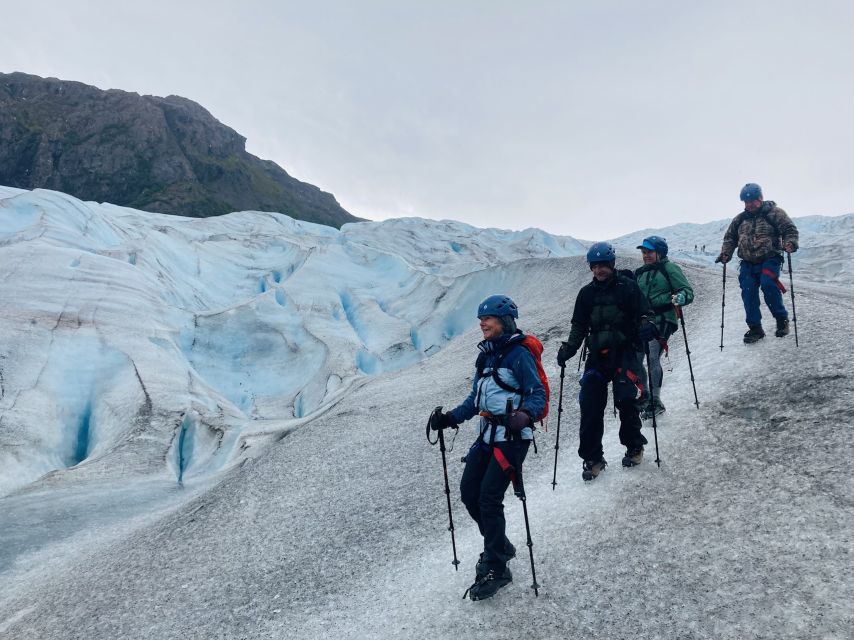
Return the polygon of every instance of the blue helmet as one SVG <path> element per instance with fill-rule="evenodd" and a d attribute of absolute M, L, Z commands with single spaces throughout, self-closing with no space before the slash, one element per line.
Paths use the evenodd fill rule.
<path fill-rule="evenodd" d="M 615 266 L 616 253 L 612 245 L 607 242 L 595 242 L 589 249 L 586 256 L 588 264 L 592 266 L 595 263 L 609 263 L 612 268 Z"/>
<path fill-rule="evenodd" d="M 658 236 L 649 236 L 642 241 L 642 244 L 637 247 L 639 249 L 645 249 L 651 251 L 655 251 L 658 255 L 660 259 L 666 256 L 668 251 L 668 245 L 665 238 Z"/>
<path fill-rule="evenodd" d="M 513 319 L 518 319 L 518 308 L 511 298 L 505 295 L 492 295 L 485 299 L 478 307 L 477 317 L 492 316 L 499 318 L 503 316 L 510 315 Z"/>
<path fill-rule="evenodd" d="M 747 183 L 741 190 L 740 195 L 740 199 L 745 202 L 751 201 L 763 198 L 762 189 L 758 184 L 752 183 Z"/>

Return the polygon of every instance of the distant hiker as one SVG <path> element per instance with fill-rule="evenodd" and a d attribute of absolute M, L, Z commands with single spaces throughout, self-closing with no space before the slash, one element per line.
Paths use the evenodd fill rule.
<path fill-rule="evenodd" d="M 705 255 L 706 250 L 706 246 L 704 243 L 702 246 L 702 253 L 704 253 Z"/>
<path fill-rule="evenodd" d="M 644 265 L 634 271 L 638 286 L 648 302 L 655 316 L 654 323 L 658 331 L 658 337 L 649 341 L 650 366 L 653 378 L 651 385 L 654 411 L 656 415 L 664 412 L 665 408 L 660 398 L 660 391 L 663 381 L 663 370 L 660 362 L 661 352 L 667 348 L 667 339 L 678 329 L 678 323 L 675 306 L 684 307 L 693 301 L 693 289 L 679 266 L 667 259 L 668 245 L 665 238 L 658 236 L 646 237 L 637 248 L 641 250 Z M 651 418 L 648 395 L 644 392 L 639 403 L 642 418 Z M 646 390 L 647 377 L 645 366 L 640 377 Z M 638 357 L 643 361 L 645 352 L 642 346 Z"/>
<path fill-rule="evenodd" d="M 739 271 L 739 281 L 748 329 L 744 336 L 744 344 L 752 344 L 765 337 L 761 322 L 759 295 L 760 288 L 767 306 L 776 320 L 776 337 L 785 337 L 789 332 L 788 313 L 783 303 L 782 294 L 786 289 L 779 279 L 780 272 L 783 261 L 782 252 L 791 253 L 797 251 L 799 235 L 796 227 L 787 214 L 772 201 L 763 201 L 762 189 L 758 184 L 748 183 L 741 189 L 740 196 L 746 209 L 734 218 L 724 235 L 721 251 L 716 261 L 725 264 L 731 260 L 735 247 L 741 260 Z"/>
<path fill-rule="evenodd" d="M 510 482 L 511 473 L 521 475 L 522 465 L 533 437 L 533 420 L 545 412 L 546 394 L 533 354 L 526 345 L 531 338 L 517 329 L 518 309 L 514 302 L 506 295 L 492 295 L 479 304 L 477 313 L 484 339 L 478 345 L 479 352 L 471 393 L 458 407 L 443 414 L 439 422 L 442 428 L 455 426 L 479 414 L 479 435 L 465 457 L 465 467 L 460 484 L 461 498 L 471 516 L 477 523 L 484 540 L 484 548 L 476 565 L 476 580 L 467 593 L 473 601 L 491 597 L 501 588 L 512 581 L 512 575 L 506 563 L 516 555 L 516 549 L 506 537 L 503 498 Z"/>
<path fill-rule="evenodd" d="M 575 303 L 568 340 L 560 347 L 557 358 L 561 368 L 576 353 L 586 338 L 588 353 L 584 373 L 580 381 L 580 442 L 578 453 L 583 460 L 582 477 L 585 481 L 593 480 L 606 466 L 602 444 L 608 385 L 612 383 L 615 404 L 620 414 L 620 441 L 627 448 L 622 464 L 627 467 L 640 464 L 647 439 L 642 435 L 636 399 L 641 388 L 640 377 L 642 366 L 637 354 L 639 340 L 648 341 L 655 337 L 656 329 L 651 322 L 653 314 L 629 270 L 617 272 L 615 268 L 615 251 L 608 242 L 597 242 L 587 251 L 587 261 L 593 274 L 593 280 L 579 291 Z"/>
<path fill-rule="evenodd" d="M 698 245 L 695 244 L 694 247 L 694 252 L 696 253 L 698 250 Z"/>

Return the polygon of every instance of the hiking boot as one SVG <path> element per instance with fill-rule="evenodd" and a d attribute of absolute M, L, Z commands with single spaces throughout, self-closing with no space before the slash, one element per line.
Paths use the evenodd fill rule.
<path fill-rule="evenodd" d="M 777 324 L 775 334 L 776 337 L 783 337 L 789 334 L 789 318 L 776 318 L 776 322 Z"/>
<path fill-rule="evenodd" d="M 639 465 L 642 461 L 644 448 L 642 446 L 635 449 L 628 449 L 622 460 L 622 466 L 628 468 Z"/>
<path fill-rule="evenodd" d="M 478 560 L 476 564 L 476 580 L 486 575 L 488 572 L 484 563 L 483 557 L 485 552 L 481 552 Z M 508 541 L 507 541 L 504 552 L 504 561 L 508 562 L 516 557 L 516 549 L 514 545 Z"/>
<path fill-rule="evenodd" d="M 655 415 L 659 415 L 665 412 L 667 410 L 658 396 L 653 399 L 653 407 L 651 411 L 648 401 L 640 412 L 640 418 L 643 420 L 649 420 Z"/>
<path fill-rule="evenodd" d="M 765 337 L 765 333 L 761 325 L 749 325 L 749 329 L 744 335 L 743 340 L 745 344 L 751 344 L 756 342 Z"/>
<path fill-rule="evenodd" d="M 483 600 L 493 597 L 498 590 L 503 587 L 512 582 L 512 574 L 509 569 L 505 567 L 503 571 L 490 570 L 483 576 L 478 577 L 473 585 L 464 593 L 464 599 L 467 595 L 472 601 Z"/>
<path fill-rule="evenodd" d="M 582 478 L 585 481 L 590 481 L 597 477 L 605 468 L 607 464 L 606 460 L 603 458 L 598 461 L 591 461 L 587 460 L 583 461 Z"/>

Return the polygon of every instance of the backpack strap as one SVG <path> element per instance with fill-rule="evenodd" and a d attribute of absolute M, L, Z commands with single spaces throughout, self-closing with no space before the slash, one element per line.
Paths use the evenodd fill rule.
<path fill-rule="evenodd" d="M 502 346 L 494 361 L 490 373 L 487 375 L 492 378 L 501 389 L 518 395 L 522 395 L 522 389 L 514 387 L 502 380 L 498 372 L 498 370 L 507 354 L 511 351 L 513 347 L 518 345 L 524 347 L 524 345 L 521 340 L 513 340 Z M 483 378 L 483 372 L 485 365 L 486 354 L 481 353 L 478 358 L 478 375 Z"/>
<path fill-rule="evenodd" d="M 630 291 L 632 285 L 637 286 L 634 276 L 630 277 L 623 276 L 622 281 L 618 281 L 616 284 L 616 291 L 617 305 L 626 316 L 632 316 L 632 301 Z"/>
<path fill-rule="evenodd" d="M 670 291 L 671 295 L 677 293 L 672 284 L 672 282 L 666 268 L 666 263 L 657 262 L 653 264 L 653 270 L 662 274 L 667 282 L 668 288 Z M 673 309 L 672 304 L 666 304 L 664 305 L 659 305 L 651 307 L 652 310 L 655 315 L 659 315 L 664 313 Z"/>
<path fill-rule="evenodd" d="M 771 227 L 774 231 L 776 236 L 781 236 L 780 230 L 767 214 L 763 206 L 760 210 L 760 214 Z"/>
<path fill-rule="evenodd" d="M 657 265 L 656 270 L 660 271 L 664 276 L 666 280 L 671 293 L 671 294 L 676 293 L 674 290 L 671 279 L 667 271 L 666 267 L 666 263 L 657 262 L 656 265 Z"/>
<path fill-rule="evenodd" d="M 499 374 L 498 370 L 503 362 L 505 356 L 510 349 L 504 349 L 499 355 L 495 362 L 490 375 L 499 387 L 504 390 L 512 393 L 521 395 L 522 389 L 513 387 L 502 379 Z"/>
<path fill-rule="evenodd" d="M 623 282 L 618 282 L 616 291 L 617 305 L 623 313 L 624 317 L 621 324 L 616 325 L 614 328 L 618 329 L 627 337 L 632 331 L 633 304 L 634 300 L 632 299 L 631 290 L 632 286 L 639 288 L 634 277 L 630 278 L 624 277 Z"/>

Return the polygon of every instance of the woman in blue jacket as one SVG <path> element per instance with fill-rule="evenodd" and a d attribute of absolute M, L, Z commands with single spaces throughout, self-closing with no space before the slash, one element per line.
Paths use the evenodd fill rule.
<path fill-rule="evenodd" d="M 476 580 L 468 592 L 472 601 L 492 597 L 499 589 L 513 580 L 507 562 L 515 556 L 515 548 L 506 537 L 503 499 L 510 482 L 509 474 L 502 468 L 508 463 L 519 473 L 533 437 L 533 418 L 541 415 L 545 407 L 545 388 L 538 374 L 534 356 L 522 343 L 525 336 L 516 328 L 518 309 L 514 302 L 506 295 L 492 295 L 478 306 L 478 316 L 484 339 L 478 345 L 479 353 L 471 392 L 460 405 L 442 415 L 441 427 L 455 426 L 480 414 L 478 437 L 465 458 L 466 464 L 460 484 L 461 498 L 471 516 L 477 523 L 484 540 L 484 549 L 476 566 Z"/>

